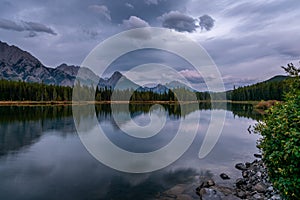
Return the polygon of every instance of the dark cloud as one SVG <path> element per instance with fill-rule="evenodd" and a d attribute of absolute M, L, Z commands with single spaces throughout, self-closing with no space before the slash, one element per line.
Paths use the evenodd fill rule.
<path fill-rule="evenodd" d="M 84 29 L 83 31 L 84 35 L 85 33 L 87 37 L 88 35 L 88 38 L 93 39 L 97 38 L 101 33 L 101 31 L 94 30 L 88 29 Z"/>
<path fill-rule="evenodd" d="M 0 30 L 1 40 L 17 46 L 32 53 L 48 66 L 54 66 L 64 62 L 73 63 L 79 65 L 92 48 L 107 38 L 126 29 L 147 26 L 162 26 L 185 32 L 192 32 L 198 29 L 208 30 L 214 27 L 214 22 L 208 17 L 212 16 L 218 23 L 218 27 L 211 32 L 205 31 L 200 35 L 194 33 L 192 37 L 204 46 L 225 75 L 252 77 L 258 76 L 274 75 L 281 72 L 280 65 L 284 65 L 300 57 L 299 35 L 300 27 L 298 22 L 300 5 L 298 0 L 280 1 L 262 1 L 256 0 L 243 2 L 232 0 L 203 0 L 199 1 L 189 0 L 120 0 L 116 1 L 108 0 L 89 0 L 85 1 L 79 0 L 66 1 L 50 0 L 28 0 L 24 1 L 14 0 L 2 0 L 0 8 Z M 123 60 L 120 64 L 120 70 L 125 69 L 132 64 L 133 59 L 129 58 Z M 178 68 L 184 70 L 187 65 L 181 64 Z M 146 60 L 152 56 L 146 55 L 140 59 Z M 57 31 L 60 37 L 51 37 Z M 158 16 L 164 16 L 165 20 L 158 20 Z M 145 37 L 144 33 L 133 37 Z M 205 18 L 201 15 L 206 13 L 210 14 Z M 176 10 L 177 14 L 169 15 Z M 51 26 L 55 24 L 55 32 Z M 22 36 L 21 31 L 27 32 Z M 33 38 L 29 40 L 23 36 Z M 255 72 L 261 71 L 260 75 Z M 40 22 L 34 24 L 29 22 Z M 160 56 L 156 54 L 152 57 Z"/>
<path fill-rule="evenodd" d="M 151 49 L 144 49 L 133 51 L 121 56 L 112 63 L 111 64 L 107 69 L 107 73 L 111 73 L 118 70 L 119 71 L 127 71 L 137 66 L 149 63 L 155 63 L 162 64 L 168 66 L 170 66 L 175 69 L 179 71 L 187 70 L 191 70 L 194 69 L 192 65 L 188 62 L 179 56 L 170 52 L 162 50 L 154 49 L 149 48 Z"/>
<path fill-rule="evenodd" d="M 209 31 L 214 27 L 214 23 L 215 21 L 211 16 L 207 15 L 202 15 L 204 16 L 199 17 L 200 21 L 199 24 L 201 28 L 201 30 L 206 29 L 208 31 Z"/>
<path fill-rule="evenodd" d="M 180 32 L 192 32 L 196 31 L 197 25 L 196 26 L 196 21 L 194 18 L 184 14 L 177 11 L 171 11 L 171 12 L 164 14 L 158 19 L 161 19 L 162 21 L 162 25 L 163 27 L 173 29 Z"/>
<path fill-rule="evenodd" d="M 37 33 L 32 31 L 30 32 L 28 32 L 30 33 L 26 36 L 30 38 L 38 36 L 37 35 Z"/>
<path fill-rule="evenodd" d="M 183 12 L 185 9 L 185 5 L 186 1 L 182 0 L 119 0 L 117 1 L 105 0 L 103 1 L 102 1 L 109 9 L 111 13 L 112 23 L 117 24 L 121 24 L 124 19 L 128 19 L 131 16 L 137 16 L 142 19 L 146 21 L 151 23 L 155 23 L 157 21 L 157 17 L 169 12 L 173 10 L 178 10 Z M 133 9 L 129 8 L 132 6 L 128 6 L 129 3 L 131 5 L 135 8 Z"/>
<path fill-rule="evenodd" d="M 21 21 L 18 23 L 15 22 L 10 20 L 4 19 L 0 19 L 0 28 L 8 30 L 19 31 L 19 32 L 23 31 L 38 32 L 42 32 L 54 35 L 58 35 L 54 32 L 54 30 L 49 27 L 45 25 L 40 23 L 32 22 Z"/>

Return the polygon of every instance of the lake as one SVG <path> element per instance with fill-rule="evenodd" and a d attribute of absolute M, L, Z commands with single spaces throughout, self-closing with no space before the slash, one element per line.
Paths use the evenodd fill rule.
<path fill-rule="evenodd" d="M 149 122 L 149 116 L 155 113 L 165 119 L 165 124 L 156 135 L 146 138 L 138 138 L 125 134 L 120 126 L 131 128 L 126 117 L 126 105 L 117 105 L 113 112 L 110 105 L 104 104 L 96 105 L 95 111 L 98 122 L 106 136 L 115 145 L 130 152 L 141 153 L 158 150 L 168 144 L 175 136 L 181 120 L 186 120 L 199 115 L 201 120 L 195 125 L 193 121 L 189 121 L 189 128 L 195 128 L 196 135 L 192 143 L 185 153 L 177 160 L 168 166 L 153 172 L 143 173 L 128 173 L 115 170 L 101 163 L 91 155 L 82 143 L 77 133 L 75 124 L 72 113 L 72 106 L 0 106 L 0 199 L 32 200 L 47 199 L 123 199 L 155 199 L 166 191 L 177 186 L 183 187 L 190 199 L 200 199 L 194 192 L 201 178 L 208 177 L 213 177 L 216 182 L 225 185 L 232 185 L 241 172 L 235 169 L 234 165 L 239 162 L 245 162 L 254 160 L 253 154 L 258 152 L 256 141 L 260 136 L 248 133 L 247 128 L 259 119 L 260 115 L 254 112 L 252 105 L 240 104 L 231 104 L 216 106 L 213 111 L 210 104 L 184 104 L 184 113 L 180 112 L 179 105 L 164 105 L 150 109 L 151 105 L 134 104 L 129 106 L 129 113 L 134 122 L 140 126 L 146 126 Z M 216 113 L 226 111 L 224 126 L 219 139 L 210 153 L 206 157 L 199 159 L 198 154 L 209 125 L 212 111 Z M 230 176 L 231 180 L 222 180 L 218 175 L 224 172 Z M 93 113 L 80 113 L 81 119 L 88 119 Z M 114 117 L 125 120 L 118 122 Z M 111 161 L 120 159 L 111 157 Z M 94 127 L 86 127 L 91 130 Z"/>

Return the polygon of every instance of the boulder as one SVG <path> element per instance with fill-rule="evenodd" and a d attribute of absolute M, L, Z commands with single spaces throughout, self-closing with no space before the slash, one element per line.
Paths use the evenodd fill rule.
<path fill-rule="evenodd" d="M 267 191 L 267 187 L 264 183 L 260 182 L 259 182 L 254 186 L 254 190 L 260 193 L 265 193 Z"/>
<path fill-rule="evenodd" d="M 247 170 L 247 166 L 246 168 L 245 164 L 241 163 L 239 163 L 235 165 L 235 168 L 239 170 Z"/>
<path fill-rule="evenodd" d="M 227 180 L 231 178 L 226 174 L 224 173 L 221 173 L 220 176 L 223 180 Z"/>

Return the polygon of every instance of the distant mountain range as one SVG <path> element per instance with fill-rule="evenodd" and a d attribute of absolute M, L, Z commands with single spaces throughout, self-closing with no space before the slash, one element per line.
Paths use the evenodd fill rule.
<path fill-rule="evenodd" d="M 0 79 L 12 80 L 17 81 L 34 82 L 65 86 L 73 86 L 75 80 L 80 67 L 72 65 L 62 64 L 54 68 L 46 67 L 36 58 L 29 53 L 15 46 L 11 46 L 6 43 L 0 41 Z M 142 91 L 151 91 L 162 94 L 170 89 L 179 88 L 184 88 L 191 91 L 195 91 L 195 90 L 178 81 L 173 81 L 164 85 L 160 84 L 153 87 L 144 87 L 135 83 L 117 71 L 113 73 L 111 77 L 105 79 L 101 78 L 88 68 L 82 67 L 80 75 L 80 82 L 83 84 L 90 84 L 98 81 L 98 86 L 102 88 L 114 88 L 116 87 L 121 90 L 133 88 Z M 267 81 L 278 81 L 287 78 L 286 76 L 276 76 Z"/>
<path fill-rule="evenodd" d="M 60 65 L 55 68 L 46 67 L 36 58 L 29 53 L 15 46 L 11 46 L 6 43 L 0 41 L 0 79 L 12 80 L 17 81 L 34 82 L 57 85 L 66 86 L 73 86 L 75 80 L 80 67 L 78 66 L 63 64 Z M 101 78 L 88 68 L 82 67 L 80 75 L 80 82 L 83 84 L 87 84 L 94 83 L 98 80 L 98 86 L 102 88 L 114 88 L 116 87 L 121 90 L 133 88 L 142 91 L 152 91 L 158 93 L 165 93 L 168 89 L 179 88 L 185 88 L 192 91 L 194 90 L 184 84 L 177 81 L 173 81 L 165 85 L 159 84 L 153 87 L 143 87 L 135 83 L 117 71 L 112 74 L 111 77 L 105 79 Z"/>

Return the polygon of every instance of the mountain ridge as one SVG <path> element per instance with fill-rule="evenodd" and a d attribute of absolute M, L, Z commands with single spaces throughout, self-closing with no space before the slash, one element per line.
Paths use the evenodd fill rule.
<path fill-rule="evenodd" d="M 90 85 L 92 84 L 104 89 L 105 87 L 115 89 L 115 87 L 120 90 L 129 89 L 136 89 L 139 91 L 150 91 L 161 94 L 166 92 L 170 89 L 183 88 L 190 91 L 196 92 L 198 91 L 178 81 L 172 81 L 163 85 L 161 84 L 157 84 L 152 87 L 141 86 L 135 83 L 118 71 L 116 71 L 109 77 L 105 79 L 96 75 L 93 71 L 86 67 L 81 67 L 73 65 L 68 65 L 63 63 L 54 68 L 47 67 L 41 63 L 38 59 L 28 52 L 23 50 L 16 46 L 7 44 L 7 43 L 0 41 L 0 79 L 3 79 L 17 81 L 34 82 L 64 86 L 73 86 L 80 68 L 80 77 L 79 79 L 80 83 Z M 263 82 L 281 81 L 287 78 L 287 76 L 277 75 Z"/>

